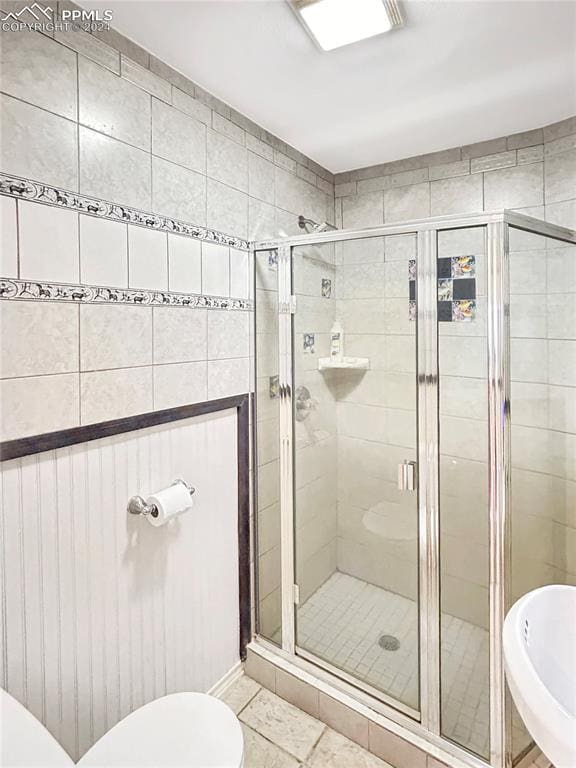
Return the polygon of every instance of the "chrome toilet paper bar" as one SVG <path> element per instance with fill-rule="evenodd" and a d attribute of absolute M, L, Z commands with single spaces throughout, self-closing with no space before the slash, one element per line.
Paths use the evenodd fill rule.
<path fill-rule="evenodd" d="M 155 504 L 148 504 L 144 498 L 138 494 L 130 498 L 127 505 L 127 510 L 129 514 L 136 515 L 149 516 L 153 518 L 157 518 L 159 513 Z M 185 481 L 181 479 L 177 479 L 170 485 L 183 485 L 187 490 L 191 498 L 196 489 L 190 485 Z"/>

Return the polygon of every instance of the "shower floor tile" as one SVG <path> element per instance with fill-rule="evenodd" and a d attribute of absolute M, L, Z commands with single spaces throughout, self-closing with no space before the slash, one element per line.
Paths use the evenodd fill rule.
<path fill-rule="evenodd" d="M 336 572 L 298 609 L 298 645 L 341 669 L 413 708 L 418 707 L 418 631 L 417 608 L 415 602 L 346 574 Z M 489 636 L 487 631 L 455 617 L 442 615 L 442 688 L 443 692 L 442 725 L 445 735 L 481 755 L 487 755 L 489 710 L 488 683 Z M 377 643 L 383 634 L 392 635 L 401 642 L 397 651 L 387 651 Z"/>

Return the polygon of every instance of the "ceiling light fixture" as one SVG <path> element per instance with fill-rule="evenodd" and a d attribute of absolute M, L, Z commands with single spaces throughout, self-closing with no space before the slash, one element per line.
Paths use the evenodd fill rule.
<path fill-rule="evenodd" d="M 309 33 L 322 50 L 327 51 L 378 35 L 404 25 L 397 0 L 291 0 L 291 5 Z"/>

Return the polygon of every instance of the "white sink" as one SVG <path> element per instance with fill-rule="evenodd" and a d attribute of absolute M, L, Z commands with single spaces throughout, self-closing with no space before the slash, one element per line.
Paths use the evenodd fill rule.
<path fill-rule="evenodd" d="M 556 768 L 576 768 L 576 586 L 551 585 L 535 590 L 525 595 L 513 605 L 504 622 L 503 641 L 506 675 L 515 705 L 533 739 Z"/>

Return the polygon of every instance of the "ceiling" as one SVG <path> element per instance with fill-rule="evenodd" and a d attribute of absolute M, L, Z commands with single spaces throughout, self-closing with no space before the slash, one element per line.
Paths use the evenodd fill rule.
<path fill-rule="evenodd" d="M 329 52 L 319 51 L 284 0 L 104 0 L 80 0 L 85 8 L 113 8 L 115 28 L 274 134 L 334 172 L 338 172 L 484 140 L 545 125 L 576 113 L 576 2 L 564 0 L 403 0 L 405 28 Z"/>

